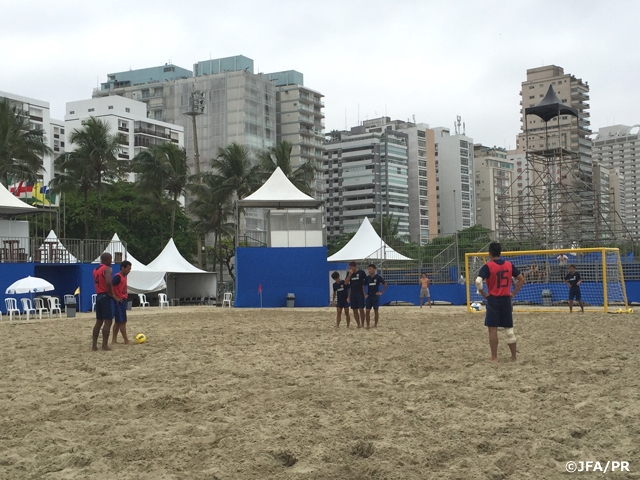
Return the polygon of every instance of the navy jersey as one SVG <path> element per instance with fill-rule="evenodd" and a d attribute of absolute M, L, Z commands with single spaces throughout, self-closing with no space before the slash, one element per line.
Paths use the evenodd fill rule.
<path fill-rule="evenodd" d="M 577 271 L 575 271 L 574 274 L 569 273 L 565 276 L 565 280 L 569 283 L 571 288 L 575 288 L 578 287 L 578 283 L 581 279 L 580 273 Z"/>
<path fill-rule="evenodd" d="M 486 281 L 489 295 L 499 297 L 510 296 L 512 281 L 512 277 L 518 277 L 521 273 L 517 268 L 509 262 L 501 259 L 497 259 L 489 262 L 481 267 L 478 276 Z"/>
<path fill-rule="evenodd" d="M 344 280 L 339 281 L 341 282 L 333 282 L 333 290 L 336 294 L 336 298 L 338 303 L 346 302 L 349 292 L 350 285 L 346 284 Z"/>
<path fill-rule="evenodd" d="M 369 295 L 375 295 L 379 290 L 380 285 L 386 284 L 383 278 L 378 274 L 377 274 L 372 277 L 370 275 L 366 277 L 367 293 Z"/>
<path fill-rule="evenodd" d="M 367 276 L 363 270 L 357 270 L 350 278 L 350 282 L 349 284 L 354 295 L 362 295 L 362 288 L 366 281 Z"/>

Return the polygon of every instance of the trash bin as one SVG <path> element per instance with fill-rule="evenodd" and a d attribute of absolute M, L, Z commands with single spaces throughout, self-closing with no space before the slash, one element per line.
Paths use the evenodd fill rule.
<path fill-rule="evenodd" d="M 134 302 L 130 300 L 130 301 L 127 302 L 127 306 L 126 310 L 132 310 L 133 303 Z"/>
<path fill-rule="evenodd" d="M 547 289 L 543 290 L 542 291 L 542 305 L 545 306 L 552 306 L 552 295 L 551 290 Z"/>
<path fill-rule="evenodd" d="M 293 308 L 295 303 L 295 294 L 293 293 L 288 293 L 287 296 L 287 307 L 289 308 Z"/>
<path fill-rule="evenodd" d="M 76 316 L 76 303 L 66 303 L 65 305 L 66 315 L 67 313 L 67 318 L 75 318 Z"/>

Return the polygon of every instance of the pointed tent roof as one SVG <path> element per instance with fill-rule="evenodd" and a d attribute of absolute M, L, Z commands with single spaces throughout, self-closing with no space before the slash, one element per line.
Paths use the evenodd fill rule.
<path fill-rule="evenodd" d="M 153 261 L 148 264 L 148 268 L 158 271 L 162 271 L 170 273 L 212 273 L 200 269 L 194 266 L 185 259 L 179 252 L 172 238 L 169 241 L 163 250 Z"/>
<path fill-rule="evenodd" d="M 16 215 L 33 213 L 37 212 L 37 208 L 27 204 L 10 193 L 4 185 L 0 183 L 0 215 Z"/>
<path fill-rule="evenodd" d="M 295 187 L 278 166 L 268 180 L 256 191 L 242 200 L 238 201 L 238 205 L 244 207 L 267 208 L 318 208 L 324 201 L 315 199 L 305 194 Z"/>
<path fill-rule="evenodd" d="M 165 275 L 166 271 L 156 271 L 146 266 L 135 258 L 128 250 L 119 238 L 116 232 L 104 252 L 109 253 L 114 257 L 116 252 L 121 252 L 124 258 L 133 264 L 131 271 L 127 277 L 127 285 L 129 293 L 138 294 L 158 291 L 166 288 Z M 92 263 L 100 263 L 99 257 Z"/>
<path fill-rule="evenodd" d="M 43 244 L 39 248 L 42 258 L 48 261 L 53 261 L 53 259 L 48 259 L 47 256 L 49 253 L 49 249 L 47 244 L 55 244 L 55 248 L 60 251 L 64 251 L 68 254 L 65 263 L 79 263 L 78 259 L 69 252 L 63 244 L 62 244 L 53 230 L 52 229 L 45 239 Z"/>
<path fill-rule="evenodd" d="M 556 94 L 551 84 L 545 96 L 536 106 L 525 108 L 525 115 L 533 114 L 541 118 L 545 122 L 546 122 L 559 115 L 572 115 L 578 117 L 578 114 L 577 110 L 567 105 L 561 103 Z"/>
<path fill-rule="evenodd" d="M 328 262 L 340 262 L 356 260 L 413 260 L 400 254 L 387 245 L 376 232 L 366 216 L 363 222 L 354 236 L 341 250 L 328 258 Z"/>

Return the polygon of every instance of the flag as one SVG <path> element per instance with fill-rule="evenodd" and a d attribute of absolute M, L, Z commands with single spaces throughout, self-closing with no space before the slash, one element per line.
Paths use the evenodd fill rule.
<path fill-rule="evenodd" d="M 259 284 L 258 291 L 259 295 L 262 291 L 262 284 Z"/>
<path fill-rule="evenodd" d="M 80 293 L 80 287 L 79 287 L 75 290 L 74 295 L 79 295 Z"/>

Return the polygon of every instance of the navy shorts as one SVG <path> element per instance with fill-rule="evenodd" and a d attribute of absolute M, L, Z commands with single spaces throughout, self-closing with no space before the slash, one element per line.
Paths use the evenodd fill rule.
<path fill-rule="evenodd" d="M 569 293 L 569 300 L 576 300 L 581 301 L 581 292 L 579 287 L 573 287 L 575 288 L 570 288 Z"/>
<path fill-rule="evenodd" d="M 127 312 L 126 314 L 127 306 L 127 300 L 125 299 L 121 302 L 117 302 L 113 299 L 113 304 L 115 315 L 115 323 L 127 323 Z"/>
<path fill-rule="evenodd" d="M 369 295 L 366 299 L 366 308 L 369 309 L 373 308 L 374 310 L 378 310 L 379 306 L 379 296 L 375 294 L 371 295 Z"/>
<path fill-rule="evenodd" d="M 112 298 L 106 293 L 102 293 L 97 295 L 96 300 L 95 311 L 97 320 L 112 320 L 114 317 L 112 302 Z"/>
<path fill-rule="evenodd" d="M 485 326 L 490 327 L 513 328 L 513 319 L 511 297 L 489 297 L 487 300 L 486 314 L 485 321 Z"/>
<path fill-rule="evenodd" d="M 350 299 L 351 299 L 351 308 L 354 309 L 364 309 L 365 307 L 365 300 L 364 295 L 355 294 L 355 296 L 352 292 Z"/>
<path fill-rule="evenodd" d="M 350 307 L 350 303 L 345 300 L 341 301 L 342 300 L 338 300 L 336 303 L 336 307 L 338 308 L 342 308 L 347 309 Z"/>

